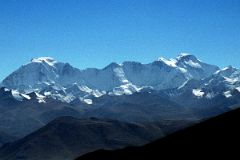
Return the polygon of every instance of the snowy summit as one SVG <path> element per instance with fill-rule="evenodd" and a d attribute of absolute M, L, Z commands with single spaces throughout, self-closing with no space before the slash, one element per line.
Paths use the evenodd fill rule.
<path fill-rule="evenodd" d="M 49 57 L 40 57 L 38 58 L 33 58 L 32 57 L 31 62 L 42 63 L 44 62 L 50 64 L 48 65 L 53 65 L 57 62 L 53 59 L 55 58 Z"/>
<path fill-rule="evenodd" d="M 188 87 L 188 82 L 193 79 L 199 81 L 206 79 L 203 83 L 208 84 L 203 87 L 210 87 L 216 84 L 214 80 L 208 80 L 209 77 L 214 76 L 213 79 L 222 80 L 222 83 L 226 83 L 226 87 L 232 85 L 231 88 L 240 87 L 235 85 L 239 81 L 238 76 L 240 72 L 232 72 L 236 69 L 228 69 L 220 70 L 217 66 L 205 63 L 199 60 L 193 55 L 184 53 L 173 59 L 166 59 L 162 57 L 155 61 L 147 64 L 143 64 L 138 62 L 124 62 L 120 65 L 116 63 L 112 63 L 103 69 L 92 68 L 83 70 L 76 68 L 67 63 L 58 62 L 50 57 L 45 57 L 33 58 L 30 63 L 22 66 L 3 80 L 2 86 L 19 92 L 21 93 L 15 95 L 23 94 L 22 95 L 32 92 L 36 92 L 39 97 L 51 97 L 66 102 L 70 102 L 76 99 L 82 100 L 80 101 L 90 104 L 92 97 L 99 97 L 106 94 L 116 96 L 132 94 L 136 92 L 140 92 L 149 88 L 153 90 L 162 90 Z M 200 90 L 193 90 L 193 94 L 199 97 L 203 97 L 202 87 L 198 86 Z M 233 81 L 235 83 L 229 83 L 229 79 Z M 220 76 L 225 76 L 222 78 L 216 78 Z M 227 70 L 229 73 L 225 73 Z"/>

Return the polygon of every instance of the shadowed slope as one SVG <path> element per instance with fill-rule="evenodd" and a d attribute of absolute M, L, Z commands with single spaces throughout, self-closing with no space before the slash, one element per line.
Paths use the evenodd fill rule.
<path fill-rule="evenodd" d="M 117 149 L 122 148 L 128 146 L 138 146 L 143 145 L 164 136 L 162 129 L 157 125 L 152 124 L 146 125 L 134 123 L 126 123 L 113 120 L 102 120 L 94 118 L 86 119 L 78 119 L 70 117 L 61 117 L 49 123 L 49 124 L 24 138 L 13 143 L 7 144 L 3 146 L 0 150 L 0 160 L 14 160 L 18 159 L 31 160 L 70 160 L 80 155 L 94 151 L 100 149 Z"/>
<path fill-rule="evenodd" d="M 240 157 L 235 151 L 239 148 L 240 142 L 240 132 L 239 127 L 240 113 L 240 109 L 237 109 L 206 121 L 189 128 L 175 133 L 167 137 L 146 145 L 142 147 L 131 147 L 120 150 L 112 151 L 101 150 L 91 153 L 84 155 L 76 160 L 99 160 L 103 159 L 105 160 L 128 159 L 159 159 L 165 157 L 169 158 L 173 157 L 184 158 L 191 158 L 202 157 L 209 158 L 209 156 L 219 157 L 224 155 L 230 157 L 234 155 Z"/>

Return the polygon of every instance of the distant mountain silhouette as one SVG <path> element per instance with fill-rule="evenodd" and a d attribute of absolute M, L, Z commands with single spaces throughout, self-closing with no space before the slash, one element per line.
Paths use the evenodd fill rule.
<path fill-rule="evenodd" d="M 240 109 L 235 110 L 216 117 L 205 121 L 192 127 L 177 132 L 162 139 L 158 140 L 154 142 L 141 147 L 128 147 L 124 149 L 112 151 L 103 150 L 99 150 L 82 156 L 76 160 L 98 160 L 135 159 L 169 159 L 174 157 L 179 159 L 180 158 L 189 158 L 193 159 L 200 158 L 208 158 L 212 157 L 214 158 L 226 156 L 229 158 L 235 156 L 236 159 L 239 159 L 240 155 L 238 151 L 240 143 L 240 124 Z"/>

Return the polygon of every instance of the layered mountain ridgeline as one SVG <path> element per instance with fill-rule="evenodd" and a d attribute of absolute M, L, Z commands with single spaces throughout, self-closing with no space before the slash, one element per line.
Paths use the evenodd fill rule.
<path fill-rule="evenodd" d="M 105 150 L 100 150 L 81 156 L 75 160 L 105 160 L 140 159 L 144 159 L 148 160 L 153 159 L 162 159 L 183 158 L 188 158 L 195 159 L 196 157 L 205 159 L 210 157 L 219 158 L 227 157 L 228 158 L 239 159 L 238 148 L 240 141 L 240 132 L 239 128 L 240 114 L 240 109 L 237 109 L 206 121 L 170 135 L 166 137 L 148 144 L 141 147 L 126 147 L 128 148 L 113 151 Z"/>
<path fill-rule="evenodd" d="M 76 99 L 79 99 L 84 102 L 90 104 L 92 97 L 99 97 L 106 94 L 113 95 L 131 94 L 135 92 L 139 92 L 146 89 L 160 90 L 177 88 L 183 85 L 189 80 L 194 79 L 199 80 L 207 78 L 220 69 L 217 66 L 204 63 L 197 59 L 194 55 L 182 54 L 176 58 L 168 60 L 160 57 L 158 60 L 148 64 L 142 64 L 138 62 L 123 62 L 122 64 L 112 63 L 102 69 L 88 68 L 90 69 L 81 70 L 73 67 L 67 63 L 58 62 L 52 58 L 48 57 L 35 58 L 28 64 L 24 65 L 4 79 L 1 85 L 10 89 L 16 90 L 22 93 L 36 92 L 44 97 L 51 97 L 66 102 L 70 102 Z"/>
<path fill-rule="evenodd" d="M 14 98 L 11 91 L 2 89 L 0 100 L 0 129 L 10 136 L 18 138 L 22 138 L 28 134 L 37 130 L 56 118 L 63 116 L 70 116 L 78 118 L 87 118 L 92 117 L 112 119 L 127 122 L 142 122 L 169 121 L 179 122 L 184 121 L 198 121 L 204 118 L 214 116 L 230 110 L 234 107 L 235 104 L 239 104 L 239 93 L 229 98 L 222 96 L 209 99 L 205 98 L 201 99 L 195 98 L 190 98 L 190 96 L 182 97 L 184 99 L 193 101 L 190 103 L 195 103 L 195 106 L 185 107 L 174 101 L 164 93 L 151 91 L 152 92 L 142 92 L 129 95 L 115 96 L 105 95 L 98 98 L 93 98 L 94 103 L 90 105 L 77 101 L 73 103 L 66 103 L 50 98 L 45 98 L 43 103 L 39 103 L 39 98 L 36 93 L 32 93 L 25 95 L 30 97 L 32 99 L 23 99 L 19 101 Z"/>
<path fill-rule="evenodd" d="M 1 153 L 4 158 L 16 156 L 23 159 L 32 155 L 38 157 L 33 150 L 28 150 L 29 146 L 22 145 L 22 143 L 27 144 L 29 139 L 26 137 L 38 137 L 38 133 L 50 122 L 55 119 L 64 116 L 69 116 L 88 120 L 92 117 L 105 120 L 110 119 L 120 121 L 119 123 L 129 124 L 136 123 L 144 126 L 157 125 L 154 129 L 162 130 L 162 134 L 157 134 L 160 136 L 167 135 L 189 125 L 234 109 L 239 107 L 240 101 L 240 70 L 231 66 L 221 69 L 214 65 L 207 64 L 201 61 L 192 55 L 183 54 L 174 59 L 159 58 L 158 60 L 148 64 L 142 64 L 138 62 L 124 62 L 121 64 L 112 63 L 103 69 L 89 69 L 81 70 L 73 67 L 67 63 L 58 62 L 52 58 L 47 57 L 35 58 L 29 63 L 22 66 L 3 80 L 0 90 L 0 146 L 18 139 L 22 139 L 15 142 L 4 146 Z M 49 141 L 54 141 L 52 146 L 66 147 L 64 151 L 61 147 L 63 155 L 58 154 L 60 158 L 72 157 L 75 153 L 82 154 L 78 150 L 88 146 L 78 146 L 76 150 L 68 146 L 59 144 L 59 141 L 55 143 L 54 135 L 50 137 Z M 42 143 L 33 141 L 29 143 L 36 145 L 36 153 L 42 152 L 41 145 L 45 146 L 48 142 L 41 139 Z M 101 146 L 97 148 L 98 144 L 92 144 L 85 153 L 96 149 L 101 149 Z M 52 155 L 56 154 L 55 150 L 50 148 L 48 155 Z M 111 145 L 102 145 L 105 149 L 114 149 Z M 138 145 L 137 140 L 130 145 Z M 123 145 L 119 145 L 120 148 L 128 145 L 127 143 Z M 86 134 L 83 129 L 80 134 Z M 96 134 L 89 134 L 90 138 Z M 13 148 L 18 148 L 19 152 Z M 148 138 L 148 142 L 152 141 Z M 118 125 L 114 123 L 113 126 Z"/>
<path fill-rule="evenodd" d="M 31 99 L 23 99 L 19 101 L 15 99 L 11 91 L 3 88 L 0 93 L 0 129 L 12 137 L 22 138 L 28 134 L 37 130 L 56 118 L 63 116 L 70 116 L 78 118 L 87 118 L 94 117 L 112 119 L 128 122 L 138 122 L 169 121 L 173 122 L 190 121 L 196 121 L 200 119 L 192 113 L 192 111 L 166 98 L 164 98 L 160 95 L 146 92 L 138 93 L 131 95 L 116 96 L 116 97 L 106 95 L 99 98 L 94 99 L 95 104 L 88 105 L 79 101 L 73 104 L 66 103 L 50 98 L 44 99 L 44 103 L 39 103 L 39 98 L 36 93 L 25 94 Z M 170 131 L 171 127 L 169 127 Z"/>
<path fill-rule="evenodd" d="M 162 137 L 169 133 L 169 129 L 179 128 L 179 121 L 175 124 L 170 122 L 159 122 L 142 124 L 144 123 L 127 123 L 114 120 L 100 119 L 93 118 L 87 119 L 78 119 L 70 117 L 61 117 L 49 123 L 49 124 L 35 132 L 16 142 L 4 145 L 0 150 L 0 160 L 14 160 L 18 159 L 25 160 L 70 160 L 75 158 L 80 155 L 100 149 L 117 149 L 129 146 L 137 146 L 145 144 Z M 189 122 L 182 122 L 182 127 L 189 125 Z"/>
<path fill-rule="evenodd" d="M 38 103 L 45 103 L 47 99 L 52 99 L 72 105 L 81 106 L 85 106 L 84 103 L 99 106 L 97 98 L 101 97 L 129 95 L 136 93 L 146 92 L 151 93 L 159 93 L 164 98 L 190 109 L 194 106 L 197 111 L 198 116 L 206 118 L 226 111 L 225 107 L 233 106 L 239 103 L 238 98 L 240 94 L 240 70 L 230 66 L 220 70 L 217 66 L 204 63 L 194 56 L 187 54 L 182 54 L 174 59 L 159 58 L 158 60 L 148 64 L 142 64 L 138 62 L 124 62 L 121 64 L 112 63 L 103 69 L 96 69 L 94 68 L 82 70 L 73 67 L 67 63 L 58 62 L 52 58 L 48 57 L 35 58 L 29 63 L 22 66 L 3 80 L 1 85 L 12 94 L 13 98 L 18 101 L 31 101 L 30 93 L 34 94 L 34 98 L 38 99 Z M 205 112 L 207 107 L 209 112 Z M 219 106 L 223 106 L 220 110 Z M 205 110 L 201 107 L 206 107 Z M 12 101 L 9 103 L 16 103 Z"/>

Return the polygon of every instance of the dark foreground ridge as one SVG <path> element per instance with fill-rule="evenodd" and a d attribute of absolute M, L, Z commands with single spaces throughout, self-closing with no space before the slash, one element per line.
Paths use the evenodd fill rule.
<path fill-rule="evenodd" d="M 181 131 L 175 133 L 167 137 L 146 145 L 142 147 L 129 147 L 124 149 L 112 151 L 100 150 L 81 156 L 76 160 L 101 160 L 132 159 L 167 159 L 175 157 L 180 158 L 189 158 L 194 159 L 199 157 L 204 158 L 215 157 L 213 158 L 224 156 L 231 157 L 236 156 L 238 160 L 240 156 L 237 150 L 239 149 L 240 141 L 240 109 L 237 109 L 206 121 Z"/>

